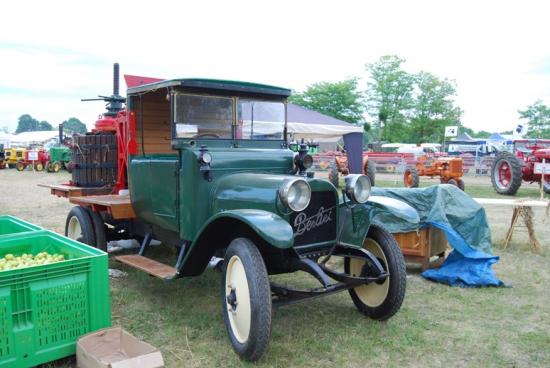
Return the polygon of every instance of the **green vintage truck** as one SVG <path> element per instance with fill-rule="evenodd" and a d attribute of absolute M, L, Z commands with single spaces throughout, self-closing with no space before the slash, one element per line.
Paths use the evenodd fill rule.
<path fill-rule="evenodd" d="M 136 86 L 127 90 L 126 109 L 117 113 L 125 122 L 128 196 L 113 194 L 70 197 L 76 205 L 67 216 L 66 233 L 69 237 L 103 248 L 108 240 L 124 237 L 144 239 L 137 254 L 117 256 L 117 260 L 165 280 L 201 275 L 213 260 L 221 259 L 221 304 L 228 334 L 234 350 L 245 360 L 258 360 L 266 350 L 270 337 L 272 308 L 347 290 L 357 309 L 366 316 L 378 320 L 388 319 L 400 309 L 405 293 L 406 283 L 405 262 L 394 237 L 381 226 L 370 224 L 375 211 L 389 211 L 408 221 L 419 221 L 416 212 L 399 201 L 370 197 L 370 182 L 366 175 L 352 174 L 345 178 L 345 189 L 337 188 L 327 180 L 316 178 L 308 169 L 313 163 L 304 144 L 295 153 L 288 148 L 286 137 L 286 102 L 291 90 L 262 84 L 202 79 L 174 79 Z M 268 275 L 306 271 L 319 281 L 319 287 L 307 290 L 271 283 Z M 149 248 L 151 238 L 178 249 L 172 266 L 153 260 L 154 250 Z"/>

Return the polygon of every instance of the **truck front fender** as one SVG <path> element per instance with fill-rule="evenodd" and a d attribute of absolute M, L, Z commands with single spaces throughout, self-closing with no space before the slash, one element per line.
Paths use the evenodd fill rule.
<path fill-rule="evenodd" d="M 388 212 L 392 215 L 401 219 L 411 224 L 418 224 L 420 220 L 418 213 L 413 207 L 406 203 L 396 199 L 388 197 L 380 196 L 370 196 L 368 202 L 372 203 L 375 208 L 379 210 L 384 210 Z"/>
<path fill-rule="evenodd" d="M 377 196 L 371 196 L 366 204 L 362 205 L 357 205 L 353 208 L 348 208 L 343 203 L 340 207 L 341 213 L 340 217 L 342 230 L 339 241 L 345 244 L 358 246 L 362 246 L 369 229 L 374 220 L 378 223 L 382 220 L 393 221 L 401 221 L 406 223 L 409 228 L 416 229 L 420 220 L 418 213 L 415 209 L 406 203 L 392 198 Z M 385 221 L 382 221 L 382 225 L 384 225 Z"/>
<path fill-rule="evenodd" d="M 200 231 L 198 237 L 212 224 L 220 219 L 229 218 L 237 220 L 247 225 L 252 229 L 263 239 L 268 243 L 277 248 L 284 249 L 292 247 L 293 243 L 293 232 L 292 228 L 288 222 L 279 216 L 273 213 L 267 211 L 251 209 L 235 209 L 221 212 L 213 216 Z"/>
<path fill-rule="evenodd" d="M 187 251 L 181 269 L 181 276 L 196 276 L 203 272 L 212 256 L 220 249 L 226 248 L 233 239 L 241 237 L 248 238 L 255 242 L 261 253 L 283 251 L 293 246 L 294 236 L 292 228 L 287 221 L 275 214 L 267 211 L 250 209 L 238 209 L 220 212 L 210 218 L 201 229 Z"/>

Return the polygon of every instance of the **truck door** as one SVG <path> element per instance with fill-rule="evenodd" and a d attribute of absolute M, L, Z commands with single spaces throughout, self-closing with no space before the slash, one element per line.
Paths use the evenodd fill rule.
<path fill-rule="evenodd" d="M 151 186 L 150 185 L 151 195 L 152 209 L 158 224 L 167 229 L 174 231 L 179 231 L 179 226 L 177 213 L 178 203 L 177 193 L 179 184 L 178 165 L 178 161 L 176 157 L 168 157 L 164 158 L 154 158 L 149 160 L 149 170 Z"/>

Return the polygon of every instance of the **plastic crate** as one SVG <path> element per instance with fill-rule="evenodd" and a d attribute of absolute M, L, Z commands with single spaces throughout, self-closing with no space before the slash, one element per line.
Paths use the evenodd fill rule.
<path fill-rule="evenodd" d="M 0 238 L 7 235 L 11 235 L 16 234 L 33 231 L 44 230 L 37 226 L 24 221 L 15 217 L 5 215 L 7 216 L 0 216 Z"/>
<path fill-rule="evenodd" d="M 48 231 L 37 231 L 0 237 L 0 258 L 9 253 L 16 255 L 24 253 L 36 254 L 43 251 L 63 254 L 66 260 L 56 263 L 6 271 L 0 271 L 0 367 L 29 367 L 75 354 L 76 342 L 79 337 L 88 333 L 111 325 L 110 316 L 108 265 L 107 253 Z"/>

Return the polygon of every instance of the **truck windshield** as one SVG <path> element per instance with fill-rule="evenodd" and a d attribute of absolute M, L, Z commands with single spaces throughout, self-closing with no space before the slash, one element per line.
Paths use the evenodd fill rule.
<path fill-rule="evenodd" d="M 222 97 L 181 94 L 175 95 L 175 111 L 174 111 L 176 138 L 232 139 L 232 134 L 233 106 L 233 102 L 232 98 Z"/>
<path fill-rule="evenodd" d="M 237 118 L 236 139 L 259 140 L 284 140 L 285 115 L 285 108 L 284 103 L 267 101 L 238 99 Z"/>

